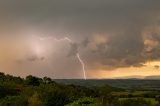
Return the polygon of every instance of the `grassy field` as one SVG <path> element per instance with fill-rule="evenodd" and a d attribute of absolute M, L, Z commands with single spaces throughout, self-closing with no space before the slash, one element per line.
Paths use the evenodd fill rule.
<path fill-rule="evenodd" d="M 143 98 L 146 102 L 150 102 L 152 104 L 150 105 L 156 106 L 158 103 L 159 102 L 154 99 L 156 98 Z M 130 99 L 137 99 L 137 97 L 132 97 L 134 98 L 119 98 L 119 101 L 122 101 Z"/>

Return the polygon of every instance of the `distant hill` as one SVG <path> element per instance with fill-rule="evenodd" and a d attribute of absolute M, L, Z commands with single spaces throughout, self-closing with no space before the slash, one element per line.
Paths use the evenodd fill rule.
<path fill-rule="evenodd" d="M 77 85 L 89 87 L 98 86 L 110 85 L 111 86 L 125 89 L 130 90 L 134 90 L 132 89 L 137 90 L 160 90 L 160 80 L 143 79 L 139 79 L 132 78 L 128 79 L 90 79 L 86 80 L 82 79 L 54 79 L 55 82 L 64 84 L 69 85 Z"/>
<path fill-rule="evenodd" d="M 147 76 L 143 79 L 149 79 L 156 80 L 160 80 L 160 75 L 155 75 L 157 76 Z"/>
<path fill-rule="evenodd" d="M 144 76 L 136 75 L 131 75 L 133 76 L 128 76 L 120 77 L 116 77 L 113 79 L 144 79 L 145 77 Z"/>
<path fill-rule="evenodd" d="M 113 78 L 116 79 L 141 79 L 154 80 L 160 80 L 160 75 L 155 75 L 149 76 L 145 76 L 134 75 L 132 76 L 117 77 Z"/>

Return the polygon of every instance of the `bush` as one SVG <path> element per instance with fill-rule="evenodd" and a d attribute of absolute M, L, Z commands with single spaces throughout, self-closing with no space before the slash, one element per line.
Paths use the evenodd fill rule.
<path fill-rule="evenodd" d="M 66 105 L 67 106 L 100 106 L 100 105 L 97 100 L 92 98 L 87 97 L 83 97 L 85 98 L 82 98 L 78 100 L 73 102 L 73 103 Z"/>

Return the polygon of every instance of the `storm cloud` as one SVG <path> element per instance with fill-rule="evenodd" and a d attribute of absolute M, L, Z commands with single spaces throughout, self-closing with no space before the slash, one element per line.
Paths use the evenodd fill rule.
<path fill-rule="evenodd" d="M 7 36 L 13 42 L 18 42 L 27 38 L 31 37 L 31 34 L 36 34 L 36 36 L 51 37 L 59 39 L 63 38 L 67 36 L 75 43 L 71 44 L 66 42 L 56 42 L 52 40 L 48 40 L 46 46 L 47 47 L 45 55 L 40 56 L 40 59 L 37 55 L 26 57 L 26 55 L 21 56 L 27 60 L 25 61 L 31 62 L 35 62 L 43 60 L 46 61 L 48 55 L 50 63 L 53 67 L 50 70 L 56 70 L 58 77 L 68 75 L 68 76 L 72 76 L 72 74 L 68 74 L 69 73 L 74 73 L 75 76 L 81 76 L 78 70 L 82 70 L 81 69 L 80 65 L 76 59 L 76 53 L 79 52 L 86 65 L 86 69 L 90 71 L 93 70 L 98 70 L 102 69 L 106 70 L 110 70 L 123 67 L 142 67 L 144 63 L 150 61 L 159 60 L 160 58 L 160 1 L 156 0 L 115 0 L 58 0 L 59 1 L 51 0 L 26 0 L 28 1 L 20 0 L 16 0 L 12 1 L 6 0 L 1 0 L 0 3 L 0 22 L 2 23 L 0 26 L 1 38 Z M 34 54 L 30 51 L 26 53 L 29 55 Z M 68 68 L 68 73 L 66 74 L 66 68 Z M 19 37 L 18 41 L 15 37 Z M 44 70 L 46 67 L 40 68 Z M 14 59 L 17 60 L 18 56 Z M 41 41 L 41 44 L 45 43 Z"/>

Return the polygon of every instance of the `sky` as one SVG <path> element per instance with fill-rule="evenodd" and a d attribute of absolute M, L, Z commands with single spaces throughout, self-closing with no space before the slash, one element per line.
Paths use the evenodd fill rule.
<path fill-rule="evenodd" d="M 84 78 L 84 70 L 87 78 L 110 78 L 130 76 L 139 76 L 160 75 L 160 1 L 158 0 L 84 0 L 1 0 L 0 3 L 0 71 L 5 73 L 24 77 L 30 74 L 41 77 L 47 76 L 53 78 Z M 83 71 L 82 62 L 84 63 L 85 68 Z M 79 55 L 80 59 L 76 56 Z"/>

